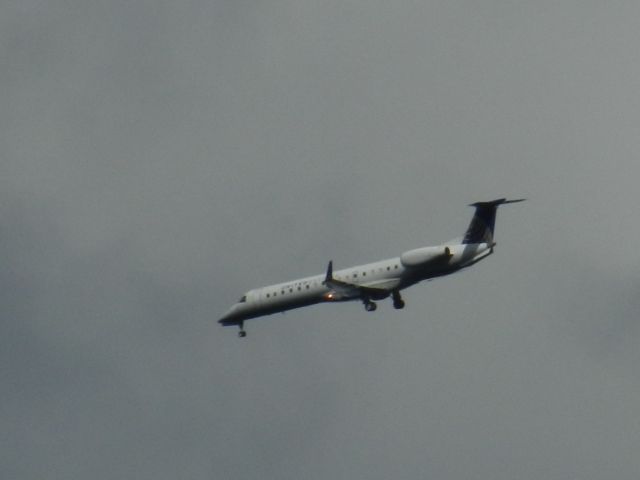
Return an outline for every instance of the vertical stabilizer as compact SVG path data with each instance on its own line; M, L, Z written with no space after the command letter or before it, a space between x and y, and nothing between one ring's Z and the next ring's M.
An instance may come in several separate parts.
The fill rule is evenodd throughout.
M473 217L465 233L462 243L467 244L485 243L490 244L494 244L494 232L497 207L503 204L514 203L524 201L524 199L510 200L503 198L487 202L478 202L470 205L476 209Z

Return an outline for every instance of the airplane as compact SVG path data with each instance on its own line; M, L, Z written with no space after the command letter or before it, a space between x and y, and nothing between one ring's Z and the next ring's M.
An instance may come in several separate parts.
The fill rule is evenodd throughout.
M366 311L371 312L377 309L376 301L391 297L394 309L401 309L406 306L399 291L423 281L450 274L475 264L492 254L496 245L494 238L495 219L498 206L506 204L521 202L526 199L509 200L502 198L486 202L477 202L469 205L476 208L473 217L462 239L441 245L423 247L406 251L399 256L333 272L333 262L329 261L326 273L254 289L247 292L224 315L219 321L222 326L239 326L238 337L245 337L244 321L250 319L325 302L361 301Z

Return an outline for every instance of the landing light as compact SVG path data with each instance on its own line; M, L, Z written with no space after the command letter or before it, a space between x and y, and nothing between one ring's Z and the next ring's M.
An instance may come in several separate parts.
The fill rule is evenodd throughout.
M333 300L335 297L334 293L326 293L324 296L325 299L328 300Z

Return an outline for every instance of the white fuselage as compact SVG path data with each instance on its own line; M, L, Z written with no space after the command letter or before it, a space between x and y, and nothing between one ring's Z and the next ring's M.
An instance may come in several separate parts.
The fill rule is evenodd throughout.
M478 243L425 247L405 252L400 256L333 272L333 277L338 283L347 284L355 290L359 288L367 292L364 299L362 294L347 294L339 292L327 285L326 276L322 274L258 288L249 291L221 318L220 323L228 325L239 324L248 319L323 302L355 300L367 301L381 299L391 295L398 295L399 291L423 280L449 274L473 264L491 254L494 244Z

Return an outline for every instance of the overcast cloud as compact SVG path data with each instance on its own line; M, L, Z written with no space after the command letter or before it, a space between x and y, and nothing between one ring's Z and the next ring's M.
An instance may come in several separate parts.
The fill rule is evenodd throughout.
M151 1L21 0L1 3L0 18L0 477L8 479L260 479L519 478L639 479L640 475L640 378L638 177L640 173L640 9L638 2L364 1ZM248 322L248 337L242 341L215 321L246 289L322 272L329 258L339 267L397 255L409 248L442 242L462 234L473 212L465 204L503 196L527 197L529 202L502 208L498 214L496 255L465 272L406 290L407 309L395 312L387 301L372 315L357 304L323 305Z

